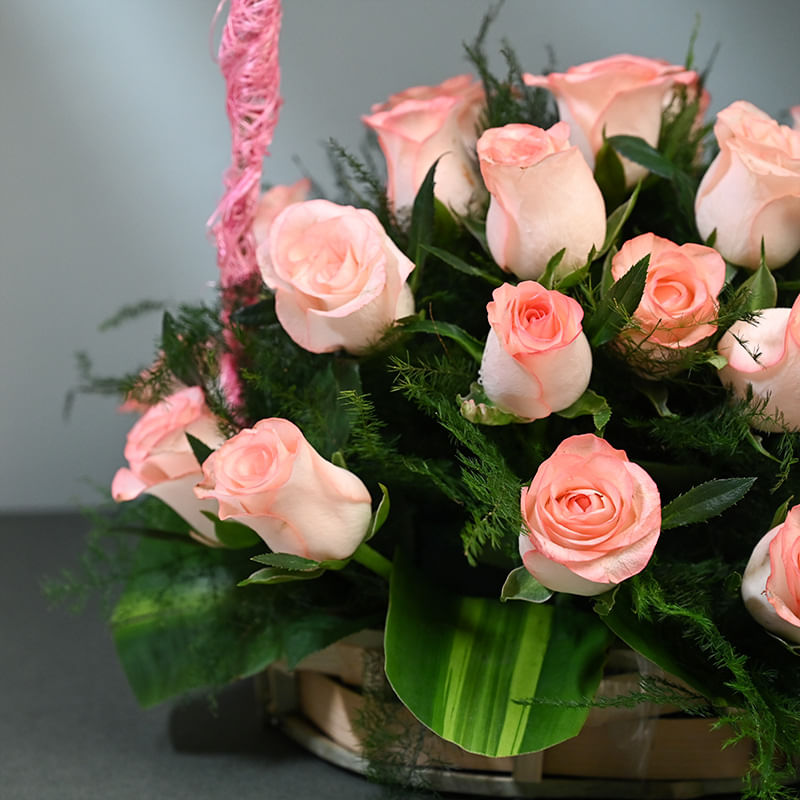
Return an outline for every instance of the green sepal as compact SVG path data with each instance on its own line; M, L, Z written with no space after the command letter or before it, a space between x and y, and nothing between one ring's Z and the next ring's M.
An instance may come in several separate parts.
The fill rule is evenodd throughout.
M552 597L553 592L538 581L523 565L511 571L507 577L501 590L500 599L503 603L512 600L520 600L533 603L544 603Z
M740 299L744 310L755 311L774 307L777 301L778 290L776 281L766 264L762 243L762 252L760 265L750 277L741 284L736 293L735 299Z
M368 531L364 539L365 542L371 539L381 528L387 519L390 511L391 504L387 487L380 482L378 485L381 491L382 495L377 508L373 514Z
M707 520L720 514L743 498L752 487L756 480L755 477L714 479L694 487L676 498L662 509L662 531Z
M473 382L467 395L456 395L461 415L471 423L490 426L499 426L517 423L527 423L532 420L519 417L509 412L504 411L493 404L491 400L487 397L481 383Z
M539 284L549 290L553 288L559 267L563 259L566 252L566 247L558 251L549 259L541 276L537 279Z
M606 399L592 390L588 388L575 402L568 407L556 413L563 418L571 419L579 416L588 415L592 416L597 435L601 435L612 414L611 409Z
M276 584L297 581L311 580L319 577L324 573L324 569L301 571L281 569L277 567L265 567L258 570L237 584L237 586L242 587L254 584Z
M187 432L185 434L193 453L199 464L202 465L208 457L214 450L208 446L198 438Z
M768 529L769 530L782 524L785 520L788 514L788 511L794 496L792 495L776 509Z
M436 257L444 263L464 274L480 278L495 287L502 285L503 280L477 267L475 267L459 257L443 249L429 245L424 245L423 248L426 252Z
M330 460L332 464L341 468L347 470L346 461L343 454L340 449L331 454Z
M597 307L584 323L583 329L593 347L598 347L612 340L622 329L639 305L644 291L650 257L648 253L611 286L606 296L599 302Z
M262 541L256 532L244 524L231 520L222 520L210 511L201 510L202 514L213 522L216 537L226 548L235 549L244 549L252 547Z

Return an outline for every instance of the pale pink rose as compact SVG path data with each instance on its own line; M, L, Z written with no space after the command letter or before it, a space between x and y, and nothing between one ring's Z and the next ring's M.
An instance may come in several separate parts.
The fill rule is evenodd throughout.
M203 510L216 513L216 504L212 501L198 501L192 488L202 477L202 471L185 434L191 434L212 449L219 446L225 439L219 430L219 421L206 406L202 390L198 387L188 387L178 391L148 409L128 433L124 454L129 466L118 470L113 480L111 490L113 499L118 502L132 500L144 492L157 497L169 505L190 524L201 540L208 544L218 544L213 523L202 514Z
M447 80L437 86L416 86L391 96L386 103L373 105L370 115L362 117L364 123L375 131L386 160L388 176L387 194L393 209L410 207L428 171L439 157L434 182L434 196L458 214L466 214L483 189L476 167L474 152L479 119L485 105L485 95L481 84L468 75L460 75Z
M269 257L259 259L265 283L275 292L276 315L287 334L301 347L314 353L331 352L341 348L355 354L365 352L398 319L414 313L413 296L405 281L415 266L394 244L372 212L321 200L311 200L290 205L274 220L269 239Z
M783 267L800 249L800 132L779 124L749 102L737 101L718 113L714 131L721 150L709 167L699 186L695 203L696 221L700 234L706 239L716 230L715 248L732 263L752 269L759 267L763 238L767 265L771 268Z
M790 111L792 117L793 125L794 130L800 130L800 104L791 108Z
M273 418L260 421L253 428L242 430L209 456L203 464L204 479L196 489L197 497L219 501L219 518L237 520L253 529L273 551L293 554L316 560L348 558L363 540L371 520L371 500L368 490L357 476L325 460L314 450L294 424L284 419Z
M291 185L277 185L264 192L258 201L253 222L253 231L256 247L261 247L268 238L272 224L279 213L291 204L306 200L312 184L309 179L303 178Z
M588 596L598 594L640 572L648 563L660 535L661 517L660 495L656 484L644 469L629 461L625 453L592 434L568 437L558 446L552 456L541 464L530 486L522 490L521 509L527 532L520 537L520 550L525 568L550 590Z
M758 543L753 551L743 575L741 590L745 606L756 621L768 630L791 642L800 643L800 504L791 509L785 521L768 532Z
M516 285L504 284L493 292L493 301L486 306L491 327L484 350L480 372L480 381L488 398L501 409L527 420L542 418L568 407L580 397L588 386L592 367L591 349L582 329L583 308L575 300L554 290L548 290L531 280Z
M725 282L725 263L720 254L710 247L691 243L680 245L648 232L625 242L612 261L612 277L617 281L646 255L650 255L644 294L633 316L637 327L622 331L623 340L634 345L641 353L657 361L668 362L677 350L697 345L715 333L718 308L718 296Z
M501 268L525 279L536 279L543 273L550 258L562 248L567 248L558 270L558 275L564 275L585 263L592 246L599 248L605 239L606 225L605 203L591 170L581 152L569 143L570 127L565 123L557 123L547 131L531 125L513 124L485 131L478 141L477 148L481 172L491 197L486 223L486 235L492 256Z
M765 432L792 431L800 430L800 295L791 308L773 308L761 310L753 322L738 321L729 328L720 340L717 351L729 362L719 372L720 379L739 399L745 399L751 387L753 401L763 412L751 421L751 425Z
M699 77L696 72L660 60L621 54L569 68L566 73L551 73L546 76L524 75L527 85L546 88L555 95L561 119L571 124L573 141L580 148L590 165L594 166L594 157L603 144L604 136L627 135L639 137L654 147L658 144L663 110L673 101L676 85L683 85L696 92L699 86ZM623 159L627 186L632 185L648 173L644 167Z

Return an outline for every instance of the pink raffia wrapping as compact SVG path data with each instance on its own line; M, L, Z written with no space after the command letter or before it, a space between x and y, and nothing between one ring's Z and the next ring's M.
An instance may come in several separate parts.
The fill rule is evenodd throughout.
M259 196L262 167L277 123L281 101L279 93L280 74L278 52L281 12L281 0L230 0L230 10L222 33L217 60L226 83L226 108L231 128L231 164L224 174L225 192L209 223L216 241L223 306L223 320L226 324L233 306L254 300L261 282L256 260L252 225ZM230 405L236 410L241 404L241 386L236 368L238 348L233 335L226 336L230 352L223 359L222 388ZM222 0L215 15L215 21L227 1Z

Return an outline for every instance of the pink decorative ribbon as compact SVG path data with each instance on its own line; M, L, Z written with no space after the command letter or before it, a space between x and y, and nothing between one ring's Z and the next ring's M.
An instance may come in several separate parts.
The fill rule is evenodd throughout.
M230 10L223 30L218 53L218 62L226 84L226 107L231 129L231 164L224 176L225 192L209 223L216 241L222 291L223 321L227 323L232 309L253 300L260 285L252 226L259 194L263 163L277 123L281 101L279 90L280 75L278 49L281 15L281 0L230 0ZM228 335L229 352L222 358L223 390L230 405L236 410L241 405L241 386L236 368L238 346L233 336ZM227 1L221 0L215 15L215 22Z

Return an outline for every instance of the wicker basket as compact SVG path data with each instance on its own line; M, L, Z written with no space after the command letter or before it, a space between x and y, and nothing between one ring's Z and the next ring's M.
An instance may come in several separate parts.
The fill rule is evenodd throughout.
M389 726L403 732L398 740L408 742L408 731L414 731L418 744L413 750L413 783L442 791L501 797L689 798L739 792L752 750L746 741L722 750L731 730L713 727L714 720L679 717L670 707L645 704L631 708L594 708L579 736L541 752L506 758L491 758L469 753L426 730L398 701L377 701L383 681L381 632L363 631L303 660L293 672L276 663L259 678L258 687L267 714L286 734L319 757L363 775L370 766L364 755L361 720L367 703L384 702ZM601 683L597 695L606 697L624 694L639 687L641 661L630 651L619 651L610 658L612 668Z

